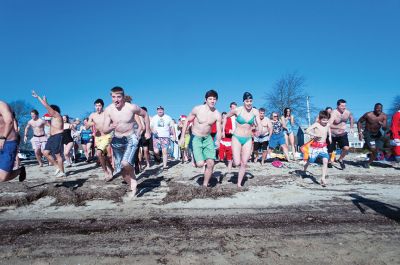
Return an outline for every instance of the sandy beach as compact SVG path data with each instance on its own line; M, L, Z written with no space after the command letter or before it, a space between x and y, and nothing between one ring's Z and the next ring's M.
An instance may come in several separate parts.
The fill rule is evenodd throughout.
M224 163L217 163L211 188L202 188L202 171L187 164L172 162L169 171L161 171L159 166L155 165L138 176L139 188L138 196L132 199L127 196L127 186L120 177L106 183L100 168L93 164L79 163L70 168L66 179L55 179L52 166L40 168L32 161L25 162L27 169L27 180L22 183L15 181L1 184L0 206L1 244L0 264L295 264L400 264L400 173L398 165L376 164L370 169L361 168L362 159L355 154L347 156L345 171L336 167L328 170L328 185L325 189L318 184L321 169L319 165L310 166L308 174L301 173L302 166L297 162L287 164L282 168L275 168L270 165L250 164L243 189L239 190L235 186L237 174L227 174Z

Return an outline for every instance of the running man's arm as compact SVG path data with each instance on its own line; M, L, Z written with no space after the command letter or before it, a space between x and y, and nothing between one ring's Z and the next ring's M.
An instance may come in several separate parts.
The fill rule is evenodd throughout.
M134 117L135 120L138 125L137 135L136 135L139 140L144 129L143 122L142 124L141 116L135 114Z
M183 126L181 132L181 136L179 141L179 145L182 146L183 146L185 139L185 135L188 125L189 122L195 119L195 118L197 114L197 107L195 107L187 117L188 118L184 121Z
M88 127L91 127L95 125L94 121L93 120L93 113L91 113L88 118L88 122L87 123Z
M13 117L12 112L10 108L6 103L2 102L0 102L0 114L2 115L4 122L4 134L2 135L0 135L1 139L0 140L0 150L2 150L5 142L7 139L12 130L14 125L13 122L14 118Z
M257 124L257 136L261 134L262 132L262 123L259 115L259 111L255 109L252 111L255 111L255 115Z
M332 136L331 129L329 124L327 124L328 128L328 134L329 142L332 143Z
M317 124L318 123L315 123L313 124L309 127L306 129L305 133L311 136L316 137L317 135L312 131L316 128Z
M146 139L150 139L151 135L150 120L149 116L147 112L138 106L136 104L135 106L138 110L138 116L139 114L142 118L143 116L145 127L145 137Z
M267 120L268 118L267 123L269 136L270 137L272 136L273 128L272 122L269 118L266 117Z
M104 112L104 125L103 130L105 134L108 134L114 130L117 125L118 124L112 123L110 113L108 106Z
M216 140L215 144L217 148L219 148L222 135L222 124L221 126L222 121L222 117L220 113L218 111L217 115L216 128L217 132L216 136Z
M352 113L350 112L349 116L350 122L350 133L353 133L354 131L354 118Z
M387 116L385 113L384 118L382 122L380 122L380 126L381 125L383 130L386 131L387 127Z
M362 132L362 124L366 121L366 117L368 114L368 112L366 113L359 119L357 123L358 135L359 140L362 141L363 137Z
M24 143L28 142L27 141L27 137L29 129L31 126L30 122L29 120L25 128L24 133Z
M32 95L33 97L38 99L40 102L46 109L51 116L55 118L62 118L61 114L56 111L52 108L50 106L47 102L47 99L44 95L42 99L40 96L39 97L35 91L32 91Z

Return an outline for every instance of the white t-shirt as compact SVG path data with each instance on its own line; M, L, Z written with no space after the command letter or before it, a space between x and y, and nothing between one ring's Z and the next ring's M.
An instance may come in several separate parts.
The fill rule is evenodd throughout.
M172 118L169 116L164 114L162 117L155 115L151 120L151 126L157 133L159 138L160 137L165 137L169 138L170 136L170 129L172 121Z

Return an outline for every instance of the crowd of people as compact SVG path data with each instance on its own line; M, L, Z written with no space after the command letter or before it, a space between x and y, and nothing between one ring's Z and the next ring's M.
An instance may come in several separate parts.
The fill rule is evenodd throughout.
M112 103L106 107L102 99L95 100L94 107L95 111L82 121L78 119L72 120L66 115L61 115L61 109L56 105L50 105L45 96L41 97L33 90L32 94L48 111L41 119L37 110L31 110L31 118L25 127L23 141L27 142L30 129L34 133L30 141L40 168L44 165L44 157L55 170L54 175L59 178L67 177L66 168L71 167L77 158L76 152L80 145L87 163L96 160L103 171L106 181L110 181L120 173L130 188L133 197L136 193L136 174L151 166L151 150L155 163L162 163L161 170L168 170L170 159L182 161L203 169L204 177L203 186L208 186L213 173L215 161L226 162L227 173L231 173L234 166L238 169L237 187L242 187L248 163L260 161L262 166L277 152L282 153L283 161L292 162L297 158L294 131L296 121L291 109L286 107L280 116L278 112L274 112L268 117L266 109L253 107L253 95L247 91L243 95L243 104L239 106L235 101L229 105L229 111L220 113L216 108L218 93L213 90L206 91L204 103L194 107L188 115L180 115L178 122L166 114L163 106L157 106L157 114L150 118L146 108L133 104L131 99L121 87L113 87L110 92ZM344 160L349 150L348 134L353 132L355 122L352 113L348 110L344 99L339 99L335 110L329 107L321 111L313 124L305 131L312 139L302 147L305 172L311 162L322 161L322 172L320 184L325 187L327 171L335 162L344 170L346 166ZM8 181L17 177L23 182L26 178L26 169L16 160L19 141L19 136L12 110L7 103L0 101L0 181ZM371 152L369 159L362 165L368 169L379 153L384 150L384 138L388 125L382 104L376 103L373 111L365 113L357 122L359 138ZM396 159L400 159L400 110L393 115L390 130L392 153ZM339 157L334 156L338 146L341 150ZM283 165L277 160L273 160L273 164L278 166ZM350 131L346 130L349 121Z

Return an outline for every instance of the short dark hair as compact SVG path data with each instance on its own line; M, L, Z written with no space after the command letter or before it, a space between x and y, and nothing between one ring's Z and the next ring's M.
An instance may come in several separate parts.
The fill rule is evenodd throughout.
M115 93L122 94L123 96L125 95L124 90L122 87L116 86L111 89L111 93Z
M329 119L330 118L330 114L325 110L323 110L319 112L319 120L325 119Z
M227 114L228 113L224 111L224 113L223 111L221 115Z
M235 102L231 102L229 106L231 107L233 105L237 106L237 103Z
M100 99L98 99L93 103L96 104L101 104L103 108L104 106L104 101L103 100L99 98Z
M69 121L69 116L68 115L63 115L63 118L65 116L67 121L68 123Z
M60 108L56 105L50 105L50 106L52 109L60 114L61 112Z
M251 93L249 92L245 92L243 95L243 101L247 100L248 99L253 99L253 97Z
M144 106L142 106L141 109L145 110L147 112L148 111L146 107Z
M205 95L205 99L209 98L210 97L215 97L218 101L218 93L214 90L211 90L207 91Z
M346 103L346 100L342 99L339 99L337 102L337 106L338 106L343 103Z
M383 109L383 105L380 103L376 103L374 107L381 106Z
M326 111L330 110L328 109L332 110L332 107L329 106L325 108L325 112Z
M265 113L266 112L265 108L261 108L260 107L259 112L264 112Z
M34 113L35 115L39 115L39 112L35 109L31 110L31 113Z

